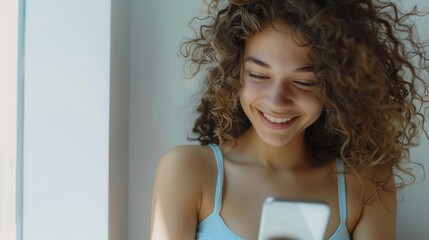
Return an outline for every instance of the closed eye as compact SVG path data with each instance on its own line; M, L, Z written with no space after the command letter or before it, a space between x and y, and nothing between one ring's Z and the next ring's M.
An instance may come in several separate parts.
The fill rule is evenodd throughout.
M315 81L294 81L294 83L298 85L298 86L303 88L312 89L316 88L320 86L319 82Z
M249 73L249 77L253 78L257 80L264 80L269 78L265 76L252 73Z

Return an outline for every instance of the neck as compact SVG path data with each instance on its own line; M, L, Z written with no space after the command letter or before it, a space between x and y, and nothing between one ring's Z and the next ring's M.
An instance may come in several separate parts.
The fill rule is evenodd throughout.
M239 155L243 156L240 161L247 163L260 165L262 167L273 170L296 170L305 169L311 167L312 154L306 142L304 133L295 138L287 144L282 146L271 146L260 139L255 130L251 128L237 140L237 145L232 150L237 153L237 160Z

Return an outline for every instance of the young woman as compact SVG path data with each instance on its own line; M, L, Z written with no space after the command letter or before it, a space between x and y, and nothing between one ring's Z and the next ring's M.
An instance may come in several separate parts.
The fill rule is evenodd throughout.
M423 46L413 34L413 27L404 22L409 15L400 13L394 4L364 0L233 0L227 1L213 0L209 5L208 17L195 38L183 43L183 55L193 63L194 74L206 67L205 87L198 110L199 114L193 130L202 146L180 146L170 150L163 156L158 169L153 198L152 239L257 239L263 201L269 196L324 201L331 206L331 214L324 239L394 239L396 219L396 191L407 183L398 178L395 184L394 175L414 176L401 165L410 161L408 152L421 130L424 118L420 107L427 102L427 81L419 72L421 66L427 66Z

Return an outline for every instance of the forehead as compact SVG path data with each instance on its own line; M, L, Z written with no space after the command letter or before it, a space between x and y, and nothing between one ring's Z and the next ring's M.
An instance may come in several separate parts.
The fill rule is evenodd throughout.
M279 64L283 66L287 65L293 67L304 65L312 62L309 57L310 47L306 45L304 41L300 38L299 33L293 32L293 29L288 25L284 23L277 23L268 23L263 25L261 31L252 36L247 39L244 54L245 58L249 56L254 57L268 63L270 65L277 65Z

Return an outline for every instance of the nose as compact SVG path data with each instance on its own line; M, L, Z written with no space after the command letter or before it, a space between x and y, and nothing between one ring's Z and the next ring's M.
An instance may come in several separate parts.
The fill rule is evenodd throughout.
M268 90L266 96L266 100L271 106L276 107L282 107L290 105L293 101L293 92L291 88L288 84L287 81L282 81L272 85Z

